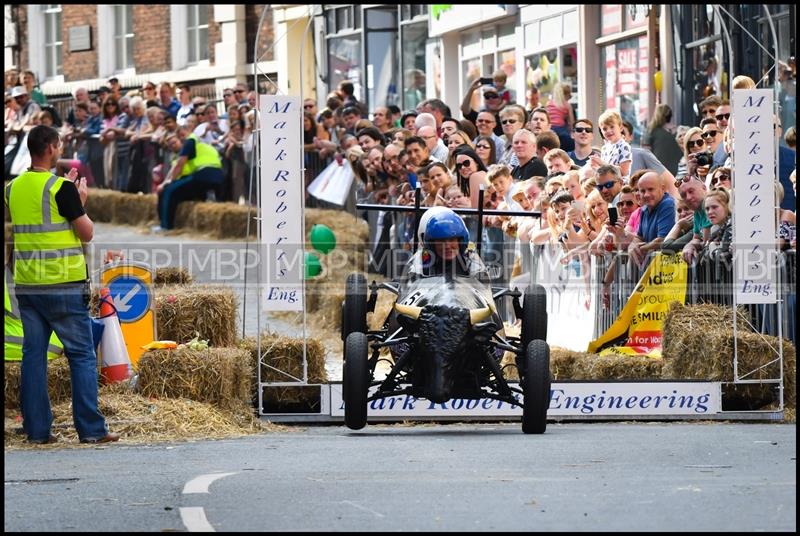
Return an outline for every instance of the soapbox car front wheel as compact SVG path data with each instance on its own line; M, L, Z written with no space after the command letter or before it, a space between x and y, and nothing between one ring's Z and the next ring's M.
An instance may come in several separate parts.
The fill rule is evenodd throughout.
M346 279L345 298L342 307L342 326L341 337L344 342L351 333L356 332L367 333L367 280L363 273L350 273Z
M544 340L537 339L530 342L526 348L525 358L526 370L522 377L521 384L523 390L524 400L522 422L522 429L525 434L541 434L545 432L546 426L547 411L550 403L551 380L549 368L549 347Z
M367 399L370 380L370 373L368 359L369 346L366 334L362 332L353 332L348 335L345 341L343 376L343 392L345 423L348 428L355 430L363 428L367 422Z

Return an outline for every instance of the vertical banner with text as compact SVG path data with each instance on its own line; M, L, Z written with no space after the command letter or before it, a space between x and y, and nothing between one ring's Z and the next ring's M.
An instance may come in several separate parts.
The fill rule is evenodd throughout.
M777 303L776 276L776 201L775 197L776 161L774 121L774 93L772 89L738 89L733 91L734 149L733 189L736 193L733 205L735 223L734 228L736 299L739 304Z
M261 231L262 251L266 257L262 259L262 270L265 270L264 293L264 311L303 311L303 273L304 265L302 197L304 193L304 180L302 156L302 110L300 98L274 95L260 95L261 193Z

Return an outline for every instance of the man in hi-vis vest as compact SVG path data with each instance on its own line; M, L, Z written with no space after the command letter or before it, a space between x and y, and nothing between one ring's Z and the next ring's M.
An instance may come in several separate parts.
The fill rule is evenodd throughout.
M166 141L170 150L179 153L163 183L158 186L158 209L161 229L173 229L178 203L189 200L205 200L208 189L218 189L224 182L224 176L219 155L216 149L212 146L202 142L194 134L190 134L182 145L180 138L176 135L169 136Z
M11 217L14 236L13 273L17 301L24 331L20 387L20 393L23 429L31 443L52 443L58 439L50 433L53 419L48 393L47 370L47 351L51 333L55 332L62 343L70 366L72 395L73 419L80 441L91 443L117 441L120 435L109 433L103 416L98 409L98 382L97 363L88 308L88 272L82 244L92 241L94 225L83 209L88 193L85 177L78 179L77 170L73 168L66 178L58 177L49 170L55 167L63 147L58 132L51 127L41 125L32 128L27 139L31 158L31 167L8 184L3 192Z

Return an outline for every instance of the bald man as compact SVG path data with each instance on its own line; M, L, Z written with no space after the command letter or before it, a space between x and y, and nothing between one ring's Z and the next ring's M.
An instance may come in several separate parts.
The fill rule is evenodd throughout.
M639 229L630 246L629 253L632 259L641 266L643 261L651 251L659 250L662 242L674 225L676 212L674 199L664 191L662 181L657 173L652 171L643 174L637 185L643 205Z
M523 181L535 176L547 177L547 169L545 165L536 155L537 148L535 135L527 129L520 129L513 135L512 142L512 149L517 157L519 164L512 169L512 176L515 181Z
M431 156L442 162L447 161L448 155L448 149L443 142L438 136L435 127L426 125L418 128L417 135L424 140Z

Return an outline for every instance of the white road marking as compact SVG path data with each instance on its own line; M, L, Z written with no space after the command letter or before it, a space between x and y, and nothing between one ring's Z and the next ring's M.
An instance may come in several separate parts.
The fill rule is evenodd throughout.
M206 518L202 507L180 507L180 513L183 523L189 532L215 532L215 529L210 524Z
M193 479L186 483L183 490L182 494L205 493L209 493L208 488L215 480L238 473L213 473L211 474L207 474L201 475Z
M377 517L385 517L384 515L380 513L358 504L352 501L346 500L341 502L344 504L348 504L354 507L372 514L376 516Z

